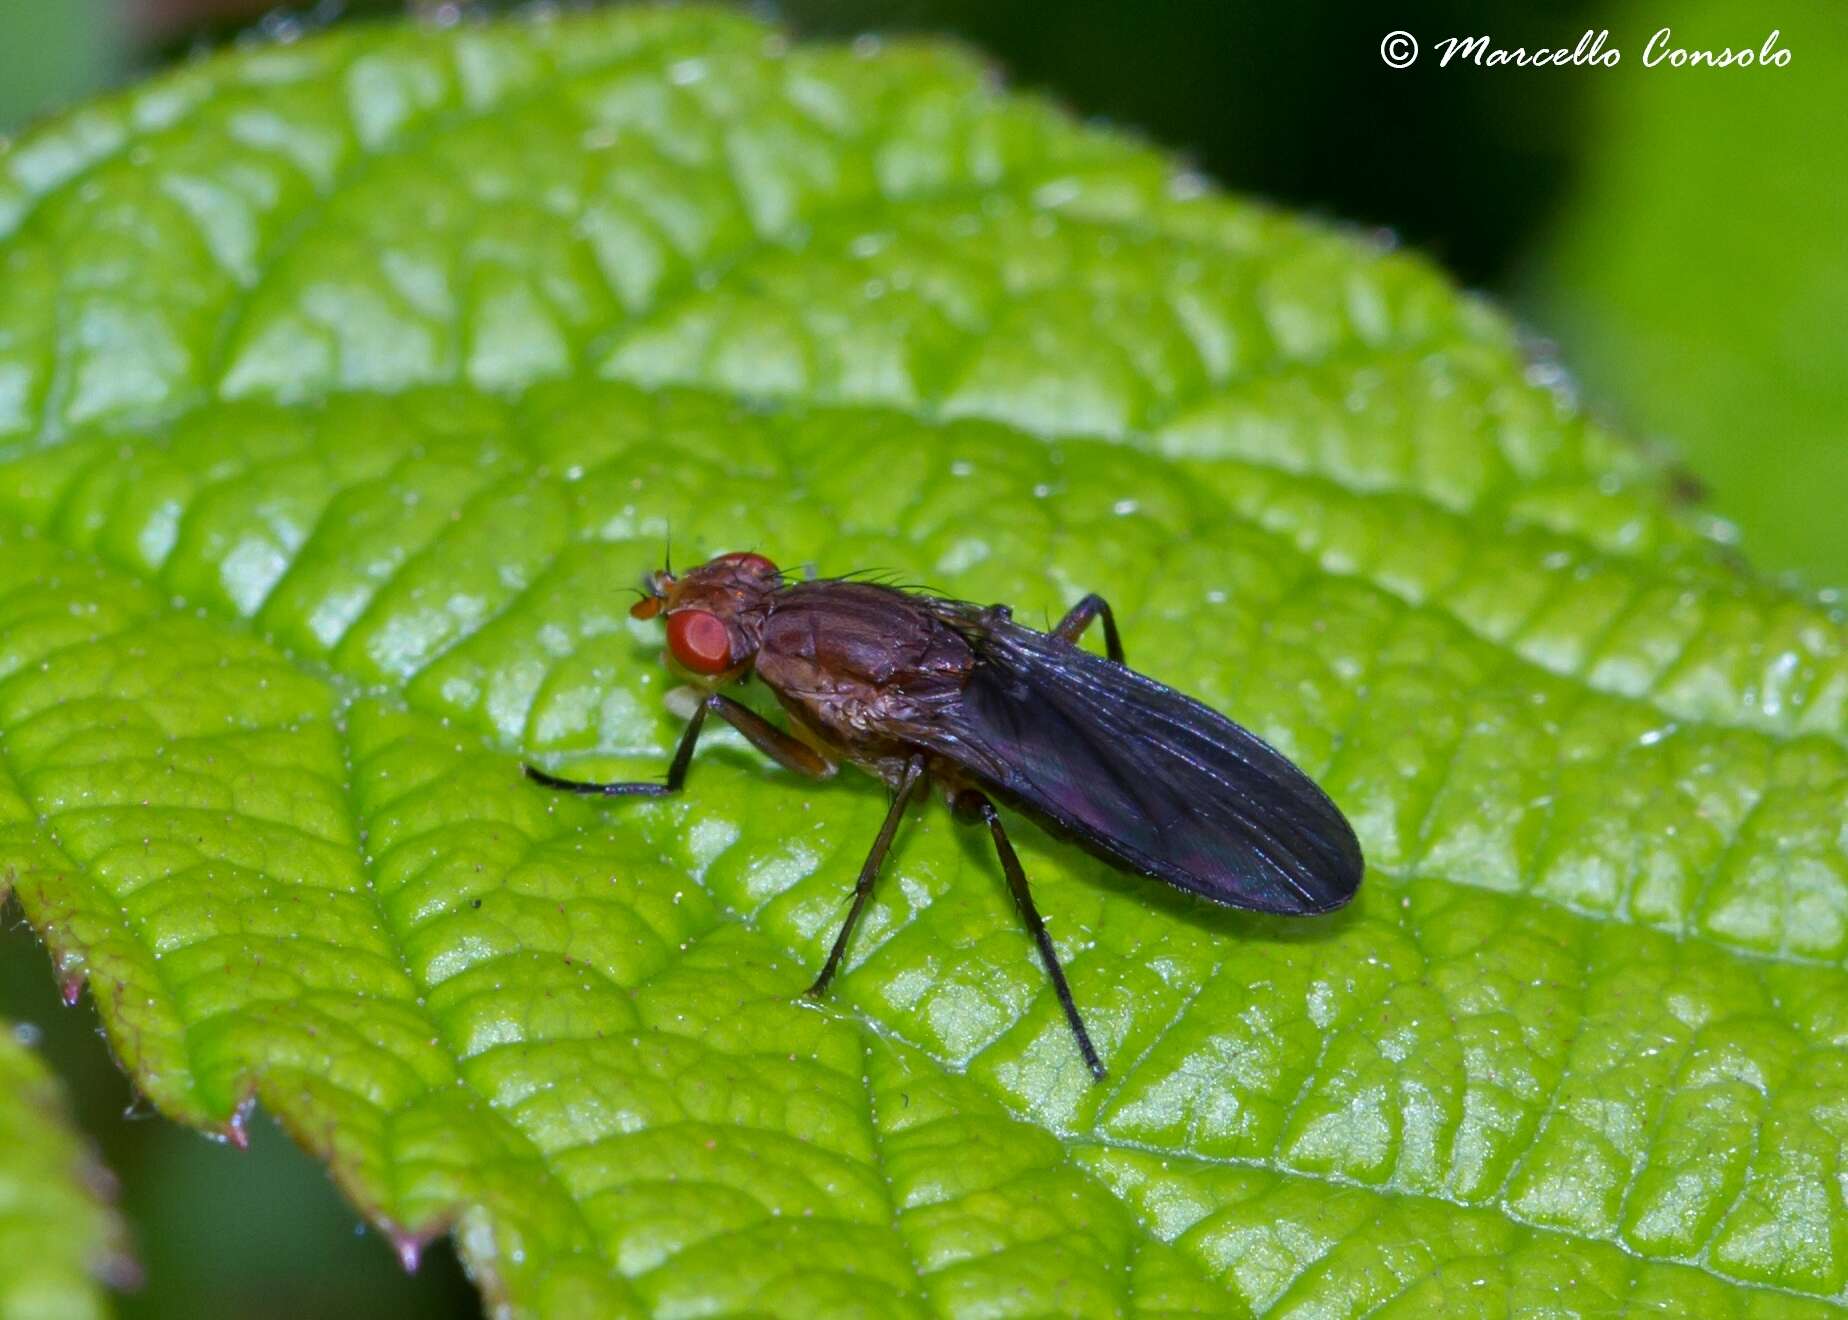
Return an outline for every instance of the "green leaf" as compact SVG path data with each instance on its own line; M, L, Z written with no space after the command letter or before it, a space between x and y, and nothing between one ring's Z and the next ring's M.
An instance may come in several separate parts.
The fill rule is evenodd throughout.
M1624 66L1598 76L1589 167L1533 271L1526 299L1571 355L1591 397L1678 449L1711 493L1712 509L1735 522L1762 567L1799 571L1816 586L1848 587L1848 520L1840 515L1840 497L1848 484L1848 343L1839 331L1848 285L1841 235L1848 222L1848 136L1812 129L1837 118L1848 99L1848 28L1832 0L1795 0L1774 13L1746 0L1711 0L1669 5L1631 0L1610 26L1627 35ZM1666 24L1677 46L1757 51L1775 27L1787 65L1696 71L1641 66L1642 43Z
M7 1320L63 1320L109 1314L103 1282L126 1283L134 1278L134 1265L127 1252L123 1230L109 1202L110 1180L88 1143L71 1128L59 1087L27 1046L26 1037L9 1024L0 1021L0 1316Z
M1147 149L1000 90L967 56L932 45L795 46L744 19L696 11L629 10L454 30L368 27L203 61L27 135L0 164L0 854L64 975L86 975L118 1053L165 1114L226 1132L260 1101L405 1248L448 1229L490 1300L524 1313L1468 1313L1653 1310L1699 1317L1821 1315L1848 1293L1845 790L1848 678L1840 620L1744 573L1696 534L1647 460L1576 414L1498 318L1415 259L1213 192ZM1207 908L1018 826L1019 848L1112 1076L1092 1086L983 843L933 805L909 821L828 1005L801 1004L885 804L871 779L800 783L725 737L704 745L685 796L662 803L564 801L521 780L522 755L585 774L658 774L676 735L655 627L627 619L625 586L658 561L670 523L679 557L744 546L831 571L880 566L1038 619L1094 589L1117 603L1132 661L1248 721L1316 773L1357 822L1372 866L1360 900L1336 918L1296 923Z

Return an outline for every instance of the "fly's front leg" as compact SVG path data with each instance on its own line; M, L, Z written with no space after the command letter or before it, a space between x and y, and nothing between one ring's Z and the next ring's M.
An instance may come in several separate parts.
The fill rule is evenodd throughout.
M614 796L668 796L681 790L707 713L716 712L760 750L786 768L813 778L825 778L835 773L835 765L813 749L768 722L751 709L719 692L710 693L701 700L681 739L665 783L651 781L602 783L565 780L528 765L523 767L528 778L546 787L580 794Z
M1048 974L1085 1062L1098 1082L1105 1081L1106 1072L1086 1029L1042 918L1032 898L1024 871L1007 835L997 809L986 796L973 790L964 790L957 795L954 806L958 814L980 820L988 826L1003 870L1018 908L1039 951ZM1097 597L1089 597L1105 609L1108 621L1107 607Z
M864 863L855 886L852 905L821 972L806 993L811 997L819 997L832 979L842 959L850 935L870 895L876 876L892 842L909 800L924 779L925 764L922 757L914 757L908 761L885 820Z
M1113 613L1108 603L1099 594L1091 593L1082 598L1064 617L1054 630L1056 635L1075 645L1093 620L1101 616L1104 629L1107 658L1118 664L1124 663L1124 654Z
M545 787L578 794L613 796L642 796L657 797L675 794L682 788L703 723L710 705L709 700L701 703L696 709L684 732L664 783L652 781L601 783L568 780L551 775L529 764L522 766L528 778Z

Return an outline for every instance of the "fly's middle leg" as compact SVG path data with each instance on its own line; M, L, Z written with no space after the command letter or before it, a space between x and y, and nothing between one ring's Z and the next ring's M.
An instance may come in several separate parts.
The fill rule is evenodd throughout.
M1032 897L1024 871L1007 835L997 809L986 796L974 790L966 789L956 795L954 806L959 815L982 822L989 828L998 857L1019 911L1040 953L1047 972L1086 1064L1098 1082L1106 1080L1106 1071L1091 1040L1075 1002L1055 949Z
M1124 663L1124 653L1113 612L1104 597L1091 592L1073 606L1054 629L1054 634L1076 645L1093 620L1101 616L1104 629L1107 658L1118 664Z
M849 937L871 893L874 881L889 849L909 801L925 778L925 762L921 756L914 756L907 763L881 829L863 865L854 889L852 904L821 972L806 992L811 997L819 997L832 979L843 957Z

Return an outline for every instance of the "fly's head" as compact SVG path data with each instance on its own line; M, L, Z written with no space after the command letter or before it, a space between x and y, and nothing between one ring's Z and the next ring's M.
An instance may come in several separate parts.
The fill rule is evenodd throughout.
M772 597L781 584L781 574L773 562L757 553L737 552L717 557L676 577L668 568L647 574L643 581L644 596L630 611L637 618L665 617L669 657L675 665L702 682L725 682L742 676L755 658Z

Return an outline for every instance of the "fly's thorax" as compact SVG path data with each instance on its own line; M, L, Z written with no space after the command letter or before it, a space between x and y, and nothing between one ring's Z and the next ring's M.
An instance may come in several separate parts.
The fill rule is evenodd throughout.
M826 740L834 755L884 774L894 767L902 768L914 751L911 733L957 699L975 660L963 638L935 617L922 598L872 583L823 579L789 586L778 593L761 638L755 673L796 721Z

